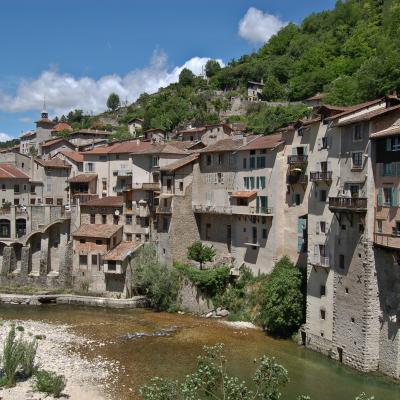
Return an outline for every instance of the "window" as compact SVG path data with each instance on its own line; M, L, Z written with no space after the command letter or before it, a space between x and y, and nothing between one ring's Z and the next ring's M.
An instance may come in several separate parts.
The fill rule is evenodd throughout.
M206 240L210 240L211 236L210 237L211 229L211 224L207 223L206 226L205 236Z
M353 142L357 142L361 141L363 137L362 132L362 125L356 125L354 126L353 135Z
M256 150L250 150L250 155L255 155L256 154Z
M131 233L127 233L126 236L126 241L132 241L132 234Z
M57 198L57 204L58 206L62 206L63 204L63 199L61 198Z
M152 159L152 167L156 167L159 166L159 156L153 156Z
M102 181L102 191L107 191L107 181L108 180L104 179Z
M249 189L250 187L250 181L249 177L244 177L244 187L245 189Z
M97 254L93 254L91 258L91 264L97 266L98 264L98 258Z
M182 192L183 192L184 189L183 182L179 182L179 191Z
M324 309L320 309L320 319L325 320L326 318L326 311Z
M321 285L320 288L320 295L321 297L326 295L326 287L325 285Z
M328 139L327 137L323 137L322 140L321 144L322 143L321 149L327 149L328 147Z
M350 185L350 193L352 198L356 198L359 197L359 185Z
M80 243L82 244L86 243L86 240L84 239L80 239Z
M243 158L243 169L246 169L247 167L247 158Z
M345 258L343 254L340 254L339 257L339 268L343 270L345 269Z
M107 222L107 215L102 215L102 224L106 224Z
M167 217L163 217L163 231L166 232L168 231L169 219Z
M322 202L326 202L327 196L327 191L325 190L320 190L319 195L320 193L320 201Z
M224 179L222 178L224 178L223 173L217 173L217 181L219 184L223 184L224 183Z
M262 156L263 157L257 157L257 168L265 168L266 164L266 158Z
M53 198L46 198L45 201L46 199L46 204L51 205L53 204Z
M107 156L103 155L102 154L99 158L100 161L107 161Z
M4 184L2 184L1 187L3 191L6 190L6 185Z
M132 223L132 217L131 215L127 215L126 218L126 223L127 225L131 225Z
M212 166L212 157L211 155L207 155L206 158L206 165L210 166L211 164Z
M363 152L353 152L352 155L352 168L362 168L362 162Z
M219 153L218 156L218 165L222 165L224 162L224 155L221 153Z
M79 264L82 266L87 266L87 255L80 255L79 258Z
M252 242L253 244L257 244L258 240L257 239L258 235L257 234L257 227L252 227Z
M94 172L95 170L94 164L90 162L89 162L87 163L86 164L86 172Z
M295 203L296 205L300 205L301 203L301 199L300 194L297 194L296 192L295 197Z
M30 199L30 203L31 205L35 205L35 199L33 198L34 199Z
M396 236L400 236L400 221L396 221L396 224L393 230L393 234Z
M393 164L389 162L390 163L383 163L382 166L382 176L392 176L394 175L394 171Z
M302 137L304 135L305 129L304 127L300 127L297 132L298 134L298 136Z
M326 223L325 221L321 221L319 222L320 232L322 233L326 233Z
M19 184L15 184L14 187L14 193L19 193L20 191L20 185Z
M255 187L255 177L251 177L249 178L250 180L250 189L254 189Z
M251 157L250 160L250 169L254 169L256 165L256 159L255 157Z
M19 205L19 200L20 199L16 198L14 200L14 205Z
M90 224L95 224L95 223L96 217L95 219L96 215L94 214L90 214Z
M396 136L392 138L388 138L387 140L389 144L389 149L392 151L400 151L400 136Z
M382 233L383 231L383 220L377 220L377 233Z
M262 237L263 239L267 239L267 229L263 228L262 231Z
M114 225L118 225L119 221L119 217L118 215L114 215L113 218L113 223Z
M392 204L392 188L383 188L384 205L387 206L391 206Z
M259 188L261 189L265 189L266 187L266 177L264 176L260 176L259 179Z

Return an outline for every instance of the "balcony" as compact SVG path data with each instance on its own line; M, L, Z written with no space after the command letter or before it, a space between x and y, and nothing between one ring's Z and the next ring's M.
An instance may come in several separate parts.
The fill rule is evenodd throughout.
M393 228L393 232L392 234L380 233L374 233L374 244L380 246L395 249L400 249L400 232L397 231L396 228Z
M194 205L192 210L196 213L200 213L221 214L227 214L231 215L232 213L232 206L224 206L204 205Z
M333 212L344 212L348 211L358 213L365 213L367 210L367 198L351 197L329 197L329 209Z
M155 191L159 191L161 188L160 182L144 183L133 182L131 186L133 190L142 190Z
M96 194L82 193L73 193L72 196L72 204L75 205L79 202L81 204L85 203L91 200L99 198L100 197Z
M306 155L289 155L288 158L288 164L293 165L295 165L304 164L308 162L308 156Z
M310 172L310 181L313 182L331 182L332 180L332 171L326 171L324 172Z
M245 206L232 206L232 214L239 215L247 215L272 216L273 212L272 208L270 207L265 207Z
M291 185L294 184L298 184L307 185L308 183L308 177L307 175L302 173L303 174L287 175L287 184Z
M329 257L321 255L314 255L313 259L312 260L312 265L321 267L326 268L330 268Z
M132 176L132 171L127 169L119 169L121 170L117 170L113 171L113 175L117 176L122 177Z
M131 187L132 186L127 184L125 185L118 185L113 187L113 191L117 193L122 193L122 192L130 189Z
M159 214L171 214L172 212L172 207L170 206L158 206L156 209L156 213Z

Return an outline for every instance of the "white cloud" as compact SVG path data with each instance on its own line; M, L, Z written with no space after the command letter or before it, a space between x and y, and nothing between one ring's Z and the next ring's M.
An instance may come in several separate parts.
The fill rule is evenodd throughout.
M251 6L239 23L239 35L246 40L254 44L259 44L267 42L269 38L278 32L283 27L288 23L283 21L278 17L271 14L265 13Z
M59 115L68 112L72 109L79 108L87 112L97 113L105 110L108 96L112 92L119 94L121 101L127 100L131 102L137 99L140 94L144 92L151 93L155 92L160 88L177 81L183 68L189 68L196 74L200 74L203 67L209 58L194 57L187 61L183 65L172 68L168 67L166 54L161 51L155 51L148 67L131 71L124 76L114 75L104 76L97 80L90 77L77 78L69 74L62 74L54 69L45 70L38 78L30 80L22 80L13 95L0 90L0 111L13 112L23 112L41 109L44 95L49 109ZM222 66L222 60L218 60Z
M5 133L1 133L0 131L0 142L4 142L10 140L11 140L13 139L14 138L9 135Z

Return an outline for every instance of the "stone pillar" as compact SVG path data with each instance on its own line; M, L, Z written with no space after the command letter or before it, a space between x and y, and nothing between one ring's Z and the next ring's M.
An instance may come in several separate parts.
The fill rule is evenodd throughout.
M21 276L26 276L28 275L30 271L31 257L30 250L30 246L23 246L21 249Z
M64 287L72 287L72 281L73 259L73 242L71 241L60 245L60 253L59 276L59 280L60 284ZM63 239L61 239L61 243L63 243Z
M15 239L16 237L16 208L15 206L11 206L10 211L10 229L11 239Z
M12 272L11 266L16 264L15 254L14 249L12 246L5 246L3 250L3 261L2 265L1 272L2 275L6 275Z
M48 272L49 260L49 240L48 233L43 233L41 240L41 244L40 265L40 275L42 276L46 276Z

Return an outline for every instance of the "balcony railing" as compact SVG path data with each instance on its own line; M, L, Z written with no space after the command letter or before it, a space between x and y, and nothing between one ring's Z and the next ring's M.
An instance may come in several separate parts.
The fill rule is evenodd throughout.
M232 206L224 206L204 205L194 205L192 210L196 213L204 213L223 214L232 214Z
M329 209L334 212L337 211L342 211L363 212L367 212L367 198L351 197L329 197Z
M328 182L332 181L332 171L326 171L324 172L310 172L310 181L313 182Z
M374 233L374 244L385 247L390 248L396 249L400 249L400 232L395 231L391 234L379 233Z
M308 176L304 174L298 174L294 175L287 175L287 184L291 185L292 184L302 184L307 185L308 183Z
M289 155L288 158L288 164L302 164L307 163L308 159L308 156L306 155Z
M113 191L118 192L116 193L121 193L126 190L130 189L132 187L129 185L118 185L113 187Z
M314 255L313 261L313 265L319 266L321 267L328 268L330 267L329 258L329 257L321 255Z
M100 197L96 194L80 193L75 193L73 194L72 195L72 204L74 205L78 204L77 203L79 199L79 203L82 204L87 202L91 200L99 198Z

